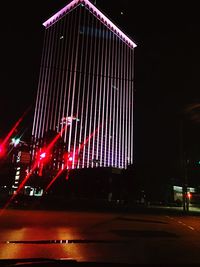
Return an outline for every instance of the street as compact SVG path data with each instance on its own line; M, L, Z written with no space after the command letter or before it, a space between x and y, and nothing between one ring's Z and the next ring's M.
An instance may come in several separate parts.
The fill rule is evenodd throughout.
M54 211L10 210L4 211L0 218L0 258L31 258L35 257L56 258L71 258L80 261L90 261L130 263L200 263L200 217L196 216L186 216L175 214L155 214L116 212Z

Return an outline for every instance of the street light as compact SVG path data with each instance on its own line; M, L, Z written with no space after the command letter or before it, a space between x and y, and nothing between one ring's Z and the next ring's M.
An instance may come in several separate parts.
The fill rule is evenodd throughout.
M21 141L20 138L12 138L11 142L12 140L11 144L14 145L15 148L20 142Z

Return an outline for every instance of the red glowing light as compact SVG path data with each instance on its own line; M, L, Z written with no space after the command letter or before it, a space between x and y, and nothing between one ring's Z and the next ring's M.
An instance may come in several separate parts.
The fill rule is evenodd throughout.
M2 145L0 145L0 154L2 154L4 150Z
M69 178L69 174L68 172L65 178L66 178L67 181Z
M63 157L64 157L64 168L67 169L71 169L73 160L74 160L74 157L72 151L71 153L67 152L66 152Z
M14 194L9 198L7 202L1 210L0 212L0 216L3 212L9 205L19 193L22 189L34 171L38 168L38 164L45 159L47 154L54 145L61 135L62 133L65 129L67 125L66 126L62 128L62 129L52 141L48 146L45 151L45 152L40 153L39 158L39 159L37 158L33 165L33 166L29 172L22 181L21 183ZM54 179L56 180L58 175L59 176L62 172L64 170L60 170L56 177L51 181L54 182ZM15 131L16 127L15 127L16 125L18 126L21 121L23 117L22 117L13 128ZM42 170L43 166L44 165L40 166L39 174L42 174ZM8 135L4 141L4 143L6 142L8 138L7 139ZM3 147L3 144L1 144L1 151ZM49 185L50 188L51 184L51 182ZM10 133L9 134L10 136Z
M1 143L0 146L0 158L4 156L5 152L5 149L3 145Z
M55 137L48 146L46 151L50 151L50 150L55 144L61 136L64 131L67 127L69 125L65 125L61 130Z
M188 192L187 195L188 199L191 199L191 195L192 196L190 192Z
M46 156L46 152L44 152L40 154L40 159L44 159Z
M54 182L55 182L65 169L68 169L68 172L70 171L72 166L72 162L76 160L77 157L73 156L78 154L79 150L83 149L83 148L87 143L95 134L100 128L101 127L97 127L86 139L80 146L80 148L77 147L74 154L66 152L64 155L64 159L65 161L63 169L59 170L55 177L52 180L47 186L45 190L45 192L47 192ZM67 172L66 180L70 179L69 178L69 172L68 174Z

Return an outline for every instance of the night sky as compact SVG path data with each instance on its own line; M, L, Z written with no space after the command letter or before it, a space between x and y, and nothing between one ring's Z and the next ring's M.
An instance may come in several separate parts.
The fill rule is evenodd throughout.
M186 105L200 101L200 22L198 12L197 1L190 1L185 3L181 1L163 1L125 0L121 1L111 0L97 0L97 6L135 41L138 46L135 50L135 152L136 164L147 179L154 177L158 180L166 179L176 176L179 153L179 115ZM0 67L1 82L0 133L2 137L29 106L34 107L43 42L44 30L42 23L57 11L69 2L65 0L44 0L40 1L7 1L1 8L1 29L0 56L1 60ZM198 126L194 126L188 131L193 144L198 140L197 130ZM30 131L32 124L32 113L30 113L22 130ZM196 147L200 147L197 141Z

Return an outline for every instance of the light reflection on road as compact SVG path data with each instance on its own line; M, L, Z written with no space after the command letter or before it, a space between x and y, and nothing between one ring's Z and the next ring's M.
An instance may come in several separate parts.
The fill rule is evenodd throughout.
M66 258L75 259L79 261L101 261L128 263L172 263L200 263L199 244L199 232L185 226L193 227L200 223L200 218L183 218L180 216L174 217L155 214L134 214L98 212L75 212L37 211L7 210L1 218L0 223L0 258L59 258ZM21 241L17 243L6 243L6 241ZM73 243L73 240L82 241ZM95 242L86 242L91 240ZM30 241L38 241L36 243ZM112 243L107 241L115 241ZM53 240L57 242L52 243ZM104 242L97 242L100 240ZM181 225L178 221L182 222Z

